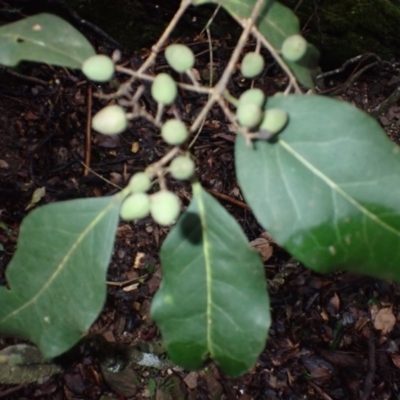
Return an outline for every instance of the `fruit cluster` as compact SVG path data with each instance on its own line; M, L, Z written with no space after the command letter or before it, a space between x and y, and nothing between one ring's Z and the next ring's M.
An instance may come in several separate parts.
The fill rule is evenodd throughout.
M135 192L129 195L123 202L120 211L121 218L128 221L146 217L150 214L157 223L164 226L170 225L178 218L180 211L180 201L177 195L170 191L166 190L162 190L150 195L144 192ZM134 175L132 179L136 176Z
M134 174L130 180L128 186L129 195L124 200L120 210L120 217L126 220L132 220L145 217L150 214L157 223L164 226L169 225L176 220L180 212L180 200L173 192L164 189L152 194L147 193L151 187L151 178L157 174L162 180L165 172L169 172L173 178L180 180L191 179L195 172L195 163L189 155L181 155L174 158L166 169L161 166L161 174L147 171ZM288 115L285 110L273 108L264 110L265 102L265 96L261 89L251 89L244 92L237 101L236 117L240 125L251 130L258 130L260 138L266 139L280 132L286 125L288 121ZM128 117L123 107L116 104L107 106L98 112L92 119L92 128L102 134L114 135L123 132L128 126ZM96 55L86 60L82 66L83 73L90 79L97 82L107 82L114 76L115 68L113 60L105 55ZM195 62L195 56L190 48L181 44L172 44L166 48L164 55L166 60L172 69L179 73L189 73ZM160 106L170 105L175 101L178 91L177 84L168 73L160 73L154 78L151 88L151 94L154 100L158 102ZM182 146L189 139L189 133L185 123L178 119L169 119L161 125L161 136L167 144L174 146ZM307 50L307 41L300 35L291 35L283 42L281 52L284 59L290 62L297 62L303 58ZM265 63L263 56L258 52L249 52L243 58L241 64L241 74L247 78L254 78L263 71Z
M172 224L177 218L180 212L180 200L174 193L164 189L150 195L146 193L151 187L151 180L149 176L152 173L138 172L131 177L127 187L130 193L127 198L123 201L120 211L121 218L128 221L146 217L150 214L157 223L164 226ZM189 155L181 155L174 158L166 171L170 173L172 177L178 180L184 180L189 179L195 174L195 164Z
M269 138L283 130L288 121L288 116L287 112L281 109L272 108L264 111L265 96L260 89L251 89L246 91L240 96L237 107L236 116L238 123L244 127L252 130L257 129L260 133L258 138ZM288 36L282 43L281 52L284 59L290 62L298 62L306 56L308 44L306 40L299 34ZM249 52L244 57L241 64L241 72L244 77L249 78L254 78L263 71L265 62L261 54L257 52Z
M236 115L238 123L245 128L254 129L256 128L259 132L267 132L267 136L265 138L269 138L279 133L286 125L288 121L288 116L287 112L281 109L272 108L270 109L264 110L265 96L261 89L249 89L240 96L237 107ZM265 137L261 133L258 137L263 138Z

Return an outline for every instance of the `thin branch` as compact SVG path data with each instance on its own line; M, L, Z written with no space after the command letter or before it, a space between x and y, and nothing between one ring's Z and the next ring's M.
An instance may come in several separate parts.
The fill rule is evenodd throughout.
M158 54L166 41L172 32L187 9L193 2L190 0L182 0L180 6L178 10L161 36L156 44L152 47L152 51L150 55L147 59L142 65L137 72L141 73L147 70L154 62Z
M285 73L289 78L290 84L295 90L296 93L303 93L299 86L295 77L287 65L276 50L259 31L256 27L253 27L252 32L253 36L263 44L272 55L276 61Z
M201 124L203 119L204 119L214 104L226 89L228 83L235 68L236 64L240 57L244 48L249 35L255 21L261 9L264 4L265 0L257 0L250 17L244 24L245 26L240 37L235 49L232 54L227 66L219 81L214 88L210 98L192 125L190 129L191 132L195 132Z

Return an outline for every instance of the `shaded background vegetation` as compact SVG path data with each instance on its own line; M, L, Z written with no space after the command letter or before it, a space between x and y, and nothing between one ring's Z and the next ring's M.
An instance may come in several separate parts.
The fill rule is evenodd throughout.
M329 1L315 0L282 0L281 2L295 11L300 20L304 35L319 48L322 54L322 66L324 70L334 68L350 58L359 54L373 52L387 61L400 55L400 0L333 0ZM136 51L142 48L149 48L158 38L179 6L180 0L158 1L150 0L65 0L66 4L78 13L80 17L85 19L102 29L129 51ZM186 36L192 37L201 31L212 14L216 4L211 4L198 7L191 7L180 23L174 37ZM16 8L21 7L24 14L30 14L43 11L56 13L65 18L70 19L60 5L60 0L6 0L2 2ZM213 25L213 33L214 37L231 35L235 36L239 31L236 23L221 9ZM6 10L1 12L0 18L5 21L12 19L14 14Z

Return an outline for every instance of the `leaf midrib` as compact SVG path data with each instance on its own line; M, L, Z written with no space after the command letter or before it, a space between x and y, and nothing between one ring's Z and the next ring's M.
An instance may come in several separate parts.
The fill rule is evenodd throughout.
M198 198L199 210L199 214L201 222L202 227L204 260L206 279L206 298L207 296L206 305L206 336L207 346L209 351L212 356L213 352L213 346L211 330L212 318L212 294L211 287L212 283L210 246L209 244L210 242L208 236L206 224L206 212L200 184L197 181L193 186L193 192Z

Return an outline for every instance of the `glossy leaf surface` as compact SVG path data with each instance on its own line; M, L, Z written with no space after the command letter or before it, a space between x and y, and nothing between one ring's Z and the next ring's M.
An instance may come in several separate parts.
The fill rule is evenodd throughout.
M266 290L263 266L257 253L250 248L248 241L237 223L220 204L196 183L193 187L193 199L189 207L181 217L164 242L160 253L163 270L163 277L161 285L153 300L151 312L152 317L160 328L170 358L177 364L190 369L200 369L209 356L219 365L224 372L232 376L240 375L250 369L263 349L270 323L269 302Z
M258 19L256 25L259 31L278 52L280 51L283 41L289 36L296 34L301 34L298 19L291 10L277 1L267 0L261 11ZM291 69L300 83L309 88L314 86L314 76L319 54L316 48L310 44L308 52L313 57L308 57L300 62L286 62ZM232 17L239 21L249 18L257 0L192 0L193 5L199 5L209 3L214 3L221 4Z
M117 196L61 202L41 207L29 214L21 225L17 250L6 270L6 277L9 288L0 287L0 333L24 337L35 343L46 357L52 358L66 351L78 341L98 316L104 304L106 293L105 274L111 257L118 220L120 201Z
M235 150L237 176L245 198L258 220L274 237L278 242L307 266L320 272L344 269L385 278L400 280L400 148L389 140L384 132L374 119L347 103L325 97L306 95L302 96L275 97L268 99L267 106L281 108L289 112L289 124L278 136L275 142L259 141L248 147L241 136L237 138Z
M95 54L94 49L88 41L81 33L68 23L55 15L43 13L35 15L19 21L0 27L0 64L8 66L14 66L24 60L51 64L65 67L76 68L81 68L83 61Z

